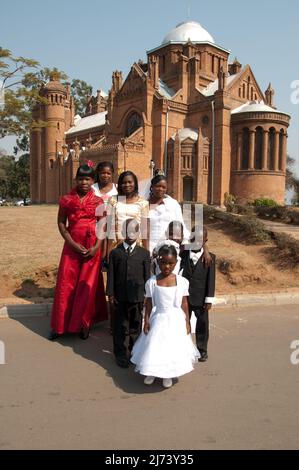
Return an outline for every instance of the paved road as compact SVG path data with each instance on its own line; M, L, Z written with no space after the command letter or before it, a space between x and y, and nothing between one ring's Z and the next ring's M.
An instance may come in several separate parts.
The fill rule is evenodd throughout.
M147 389L131 367L128 371L117 368L111 354L111 338L106 328L97 328L85 343L75 337L66 338L59 343L51 343L45 339L48 329L48 318L25 318L21 320L0 320L0 339L5 342L7 364L0 367L0 449L156 449L299 449L299 366L292 366L290 360L290 343L299 338L299 306L235 310L219 310L211 315L211 330L210 359L205 365L198 364L194 372L184 377L170 390L164 390L159 384Z

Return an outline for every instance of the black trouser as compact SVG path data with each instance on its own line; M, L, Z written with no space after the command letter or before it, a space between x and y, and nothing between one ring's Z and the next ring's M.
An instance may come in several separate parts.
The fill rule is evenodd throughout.
M189 305L189 314L191 319L192 310L197 318L196 325L196 344L199 351L207 353L209 337L209 314L208 310L203 307L198 307Z
M114 306L115 308L113 326L113 334L114 354L118 357L127 357L127 348L131 352L134 344L141 332L142 328L142 316L143 302L139 303L120 302Z

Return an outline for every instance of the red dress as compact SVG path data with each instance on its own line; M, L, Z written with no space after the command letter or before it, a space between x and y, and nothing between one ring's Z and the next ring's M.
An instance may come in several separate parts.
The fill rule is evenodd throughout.
M83 327L88 328L98 321L102 321L108 318L102 273L101 272L101 256L100 249L93 258L85 260L81 254L75 252L66 241L62 253L58 273L51 322L51 329L59 334L80 332ZM102 199L94 195L93 189L81 201L75 189L69 194L60 199L60 207L66 215L68 220L68 230L73 240L88 249L96 244L96 208L103 203Z

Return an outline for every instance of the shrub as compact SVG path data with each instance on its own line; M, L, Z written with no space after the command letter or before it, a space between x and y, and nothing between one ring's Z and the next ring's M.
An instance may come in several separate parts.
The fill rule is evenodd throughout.
M218 210L208 206L204 206L204 216L209 218L213 218L220 221L224 223L224 225L230 224L241 233L245 237L247 242L252 244L265 243L270 240L270 236L263 223L253 216L237 216L230 213L226 213Z
M277 246L280 250L284 251L289 258L291 258L294 264L298 264L299 262L299 241L295 239L291 236L283 233L273 233L273 238Z
M234 206L233 213L241 215L252 216L254 216L255 212L254 207L250 205L247 205L237 204Z
M284 220L288 219L288 211L287 207L283 206L277 206L279 205L275 206L256 206L255 208L255 212L259 217L267 219L275 219Z
M226 208L227 212L233 212L233 210L237 200L236 196L233 195L228 193L225 193L225 196L224 205Z
M264 198L266 199L260 198L262 199L256 199L253 204L254 206L259 207L274 207L278 206L277 202L271 199Z

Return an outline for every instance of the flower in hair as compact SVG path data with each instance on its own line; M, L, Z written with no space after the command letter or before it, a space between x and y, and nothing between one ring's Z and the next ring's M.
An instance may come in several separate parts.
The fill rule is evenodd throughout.
M87 166L88 166L92 168L94 167L94 162L91 160L89 160L86 162Z

